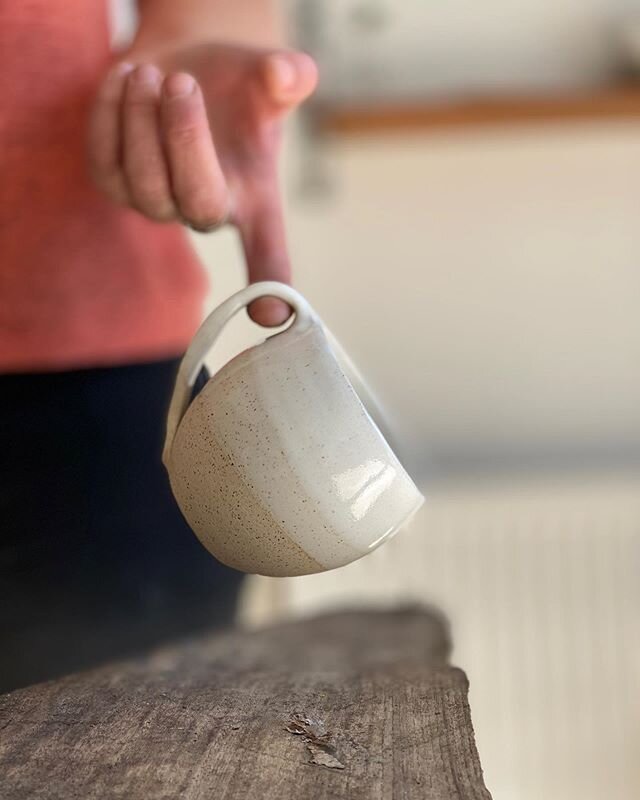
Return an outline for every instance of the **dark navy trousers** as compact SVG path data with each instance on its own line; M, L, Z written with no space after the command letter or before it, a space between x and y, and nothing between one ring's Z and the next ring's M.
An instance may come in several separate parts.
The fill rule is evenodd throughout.
M178 362L174 360L148 364L57 373L0 376L0 692L113 659L192 632L232 623L242 575L219 564L207 553L185 523L173 499L160 458L166 414Z

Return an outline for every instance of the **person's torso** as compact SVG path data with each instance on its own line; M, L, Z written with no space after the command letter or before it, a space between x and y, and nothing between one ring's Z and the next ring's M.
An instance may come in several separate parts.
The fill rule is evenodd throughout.
M180 226L161 226L148 221L135 212L114 207L94 189L87 178L85 147L87 117L92 98L111 60L106 0L0 0L0 300L0 372L54 369L147 360L177 354L185 347L199 319L205 284L204 276Z

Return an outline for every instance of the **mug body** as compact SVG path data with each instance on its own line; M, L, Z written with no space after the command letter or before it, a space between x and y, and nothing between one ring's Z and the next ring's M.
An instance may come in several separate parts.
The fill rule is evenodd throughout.
M246 572L275 576L305 575L343 566L365 555L391 537L424 502L421 495L365 409L333 355L321 325L315 322L299 330L294 326L236 357L212 377L184 414L176 430L167 463L173 492L184 515L203 545L223 563Z

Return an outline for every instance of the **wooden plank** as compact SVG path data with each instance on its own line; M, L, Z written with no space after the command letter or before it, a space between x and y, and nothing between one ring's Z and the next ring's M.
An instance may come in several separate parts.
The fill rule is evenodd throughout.
M439 616L415 609L392 613L351 613L327 616L251 634L236 633L190 642L135 660L17 691L0 698L0 794L4 800L35 798L150 800L156 798L243 800L247 798L295 800L418 800L484 800L491 797L484 786L473 735L464 673L448 665L449 644L445 626Z
M314 119L320 131L343 136L414 131L433 129L548 122L631 119L640 117L640 86L636 84L623 84L587 92L563 93L545 95L485 97L456 100L405 104L381 103L367 106L321 107L314 110Z

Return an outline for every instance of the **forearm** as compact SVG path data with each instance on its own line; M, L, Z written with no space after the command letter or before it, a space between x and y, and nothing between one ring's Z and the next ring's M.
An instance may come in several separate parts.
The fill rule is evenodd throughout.
M281 4L276 0L139 0L140 25L131 49L132 53L141 54L209 41L225 42L263 47L282 46L284 39L282 21L279 13Z

